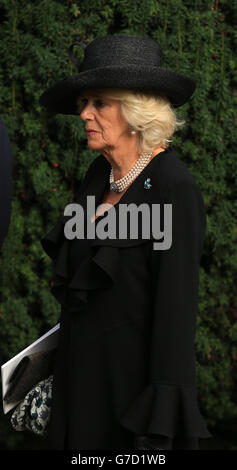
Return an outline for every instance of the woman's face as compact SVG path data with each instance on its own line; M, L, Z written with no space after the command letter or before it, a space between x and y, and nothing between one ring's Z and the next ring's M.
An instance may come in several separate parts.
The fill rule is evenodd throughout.
M116 101L103 96L103 90L88 90L83 92L78 101L78 105L80 116L85 123L86 130L91 129L96 132L87 132L88 146L92 149L103 151L113 151L118 145L118 140L120 147L123 138L124 140L124 145L129 138L129 126L125 119L122 115L120 107L120 103Z

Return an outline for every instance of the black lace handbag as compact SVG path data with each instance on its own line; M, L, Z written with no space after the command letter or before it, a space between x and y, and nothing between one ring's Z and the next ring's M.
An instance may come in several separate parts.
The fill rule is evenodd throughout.
M11 417L11 424L16 431L22 431L29 430L44 437L47 433L51 412L53 376L53 369L55 353L56 349L47 351L37 352L24 357L14 370L9 380L9 386L3 399L8 403L20 402L15 409Z
M15 431L23 431L28 430L40 436L45 436L48 432L48 428L51 414L52 392L53 374L46 379L43 380L30 390L25 397L15 409L11 417L11 424Z

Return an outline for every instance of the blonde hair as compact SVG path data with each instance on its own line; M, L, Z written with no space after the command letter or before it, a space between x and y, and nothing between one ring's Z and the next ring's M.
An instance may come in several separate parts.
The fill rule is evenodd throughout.
M174 141L169 139L174 133L178 129L185 124L185 120L181 120L177 115L169 100L161 94L157 94L147 91L131 90L114 88L116 89L103 89L97 90L106 97L120 102L122 115L123 115L127 122L138 134L138 146L137 151L140 153L150 153L157 147L169 147L169 142Z

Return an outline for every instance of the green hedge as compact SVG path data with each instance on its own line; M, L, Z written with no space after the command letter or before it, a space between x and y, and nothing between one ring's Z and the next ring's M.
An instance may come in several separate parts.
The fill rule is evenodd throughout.
M147 35L158 41L163 49L163 66L188 75L197 82L197 88L191 101L178 110L179 116L186 119L186 126L174 136L173 145L190 170L201 189L206 206L207 231L200 271L200 296L196 340L196 359L199 408L211 428L224 418L237 416L236 376L237 372L237 298L236 294L237 264L236 243L237 239L236 216L237 209L236 188L236 112L237 96L236 55L237 37L235 29L237 14L237 4L229 1L136 0L0 0L0 14L3 19L0 31L0 114L8 130L14 153L14 192L10 228L3 246L0 268L0 337L3 363L57 323L60 307L50 291L53 274L52 262L42 249L40 240L54 225L63 212L65 205L71 202L90 163L98 155L87 148L83 123L78 116L49 116L40 106L38 100L42 92L57 81L77 72L66 53L71 42L78 40L88 44L96 37L112 34ZM24 435L12 433L10 427L0 433L0 447L19 448L24 440ZM83 58L83 51L75 47L77 58ZM8 422L7 417L1 417L2 427Z

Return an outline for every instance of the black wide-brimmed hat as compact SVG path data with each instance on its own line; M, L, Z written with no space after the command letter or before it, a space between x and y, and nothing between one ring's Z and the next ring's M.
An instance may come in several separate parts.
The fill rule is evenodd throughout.
M189 100L196 87L195 82L190 78L177 72L162 67L162 53L160 45L153 39L148 37L108 35L108 36L97 38L87 45L81 42L74 42L68 49L68 55L78 70L77 74L69 77L57 83L44 92L40 97L39 102L51 112L65 114L78 114L76 101L82 91L88 89L120 88L153 92L156 94L167 97L172 105L176 108L181 106ZM80 64L73 54L73 48L76 44L84 48L84 59Z

